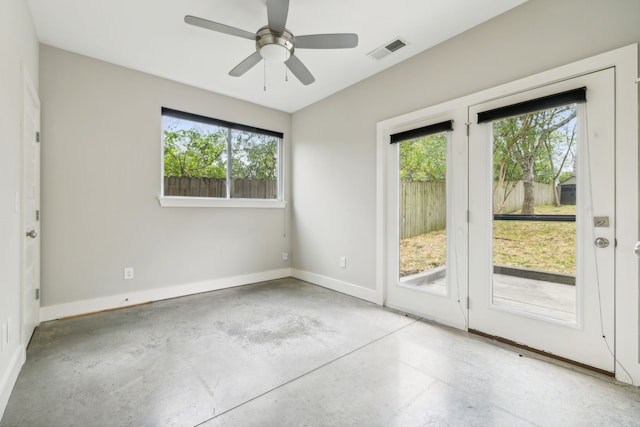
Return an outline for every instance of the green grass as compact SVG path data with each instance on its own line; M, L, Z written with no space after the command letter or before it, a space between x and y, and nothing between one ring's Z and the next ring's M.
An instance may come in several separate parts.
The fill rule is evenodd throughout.
M494 221L494 263L508 266L529 268L558 273L575 274L575 254L576 222ZM446 264L446 237L445 230L428 233L402 240L400 244L400 275L404 276L431 269ZM535 214L575 214L575 206L541 206L535 208Z

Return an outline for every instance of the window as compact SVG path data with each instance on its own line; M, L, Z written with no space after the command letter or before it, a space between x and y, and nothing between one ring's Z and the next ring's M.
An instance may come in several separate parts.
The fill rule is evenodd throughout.
M447 211L447 147L450 143L450 135L453 128L453 121L447 121L391 135L391 144L399 143L398 161L399 183L399 280L404 285L411 286L441 295L446 295L447 243L446 223Z
M281 165L282 140L283 134L170 109L162 107L163 139L163 161L162 194L160 201L162 206L254 206L279 207L282 200Z

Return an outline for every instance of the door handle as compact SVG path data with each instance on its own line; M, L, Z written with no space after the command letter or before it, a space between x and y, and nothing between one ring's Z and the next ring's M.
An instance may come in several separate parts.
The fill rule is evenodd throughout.
M26 233L26 235L27 237L36 238L38 234L36 231L37 230L32 230Z
M605 238L601 237L597 237L599 238L596 238L594 243L597 248L605 248L609 246L609 240Z
M634 248L634 253L636 256L636 257L640 258L640 242L637 242Z

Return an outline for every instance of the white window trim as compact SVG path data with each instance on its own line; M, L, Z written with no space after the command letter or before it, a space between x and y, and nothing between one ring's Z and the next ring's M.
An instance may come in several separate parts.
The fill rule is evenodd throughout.
M212 197L194 197L172 196L164 196L164 122L161 118L160 159L160 194L157 198L161 207L203 208L219 208L284 209L287 205L284 192L284 181L285 173L284 169L285 143L284 136L279 138L278 149L278 174L277 199L271 199L218 198ZM193 113L184 112L188 115Z
M286 207L287 202L283 200L279 200L271 199L267 200L263 199L226 199L218 198L196 197L164 196L157 197L161 207L175 207L198 208L256 208L281 209Z

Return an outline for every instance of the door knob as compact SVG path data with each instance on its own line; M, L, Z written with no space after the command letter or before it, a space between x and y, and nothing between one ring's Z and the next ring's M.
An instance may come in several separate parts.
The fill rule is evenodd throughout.
M605 248L609 246L609 242L608 239L601 237L597 237L599 238L596 238L594 243L596 247L601 248Z
M34 238L39 234L34 230L32 230L26 233L27 238L28 237Z
M636 257L640 258L640 242L637 242L634 248L634 252L636 256Z

